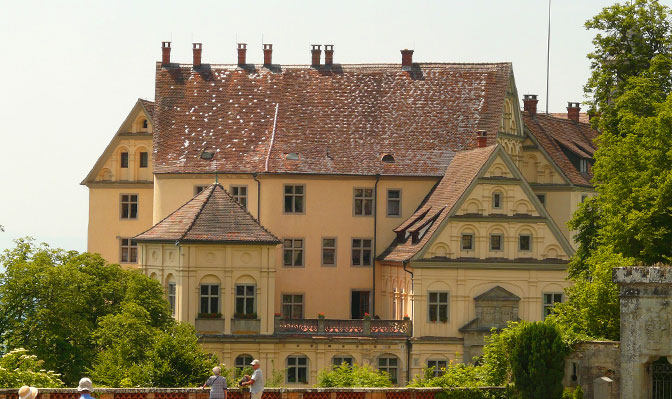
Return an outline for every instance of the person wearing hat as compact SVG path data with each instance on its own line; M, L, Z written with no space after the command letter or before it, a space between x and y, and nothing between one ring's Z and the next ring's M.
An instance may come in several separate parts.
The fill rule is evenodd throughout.
M210 399L226 399L227 394L227 385L226 378L221 376L221 367L215 367L211 370L213 371L213 375L206 381L202 387L203 389L207 386L211 386L210 395Z
M91 396L91 394L94 390L93 387L92 382L89 378L85 377L80 379L79 384L77 390L80 394L80 399L96 399Z
M18 394L18 398L21 399L34 399L36 398L38 393L38 389L34 387L24 386L23 386L19 389Z
M264 387L264 380L262 371L260 368L260 364L259 360L255 359L251 363L254 370L253 375L249 376L249 380L241 383L241 385L250 387L251 399L261 399Z

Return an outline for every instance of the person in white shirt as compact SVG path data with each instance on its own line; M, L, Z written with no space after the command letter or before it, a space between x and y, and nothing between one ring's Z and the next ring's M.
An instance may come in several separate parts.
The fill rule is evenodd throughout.
M249 380L242 383L241 385L250 387L251 399L261 399L264 387L264 379L262 371L260 368L260 364L259 360L255 359L251 363L254 370L253 374L250 376L248 376Z

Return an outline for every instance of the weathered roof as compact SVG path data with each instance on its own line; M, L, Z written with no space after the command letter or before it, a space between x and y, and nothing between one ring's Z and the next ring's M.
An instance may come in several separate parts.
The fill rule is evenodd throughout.
M400 64L370 65L335 65L331 68L312 68L308 66L274 66L270 69L259 66L205 65L195 69L190 65L157 66L155 98L154 173L206 173L211 172L248 173L258 172L374 175L442 176L456 151L475 147L477 129L490 132L487 144L494 144L503 111L506 92L512 71L511 63L467 64L442 64L415 63L411 71L403 71ZM211 161L199 157L205 149L216 153ZM381 162L386 153L394 157L394 163ZM289 153L296 153L299 160L286 160Z
M152 101L139 98L138 101L140 102L147 112L150 119L151 120L153 121L154 115L154 102Z
M189 201L148 230L134 238L138 241L165 241L172 242L176 241L185 242L279 244L280 240L265 228L232 197L220 184L212 184Z
M590 118L587 112L580 112L579 115L579 122L584 123L588 123L590 122ZM549 113L550 116L562 119L568 119L568 114L566 113Z
M523 119L526 126L538 143L573 184L581 186L591 186L592 171L589 164L587 173L581 173L576 165L574 165L568 157L566 151L572 153L581 158L593 158L596 147L594 140L598 137L598 132L591 128L589 124L556 117L544 114L537 114L533 117L527 112L522 112Z
M496 145L458 152L446 170L444 176L424 202L413 215L394 230L399 235L404 234L404 239L401 243L397 240L385 251L378 258L384 261L406 261L418 253L427 243L478 174L498 146ZM414 244L413 235L417 236Z

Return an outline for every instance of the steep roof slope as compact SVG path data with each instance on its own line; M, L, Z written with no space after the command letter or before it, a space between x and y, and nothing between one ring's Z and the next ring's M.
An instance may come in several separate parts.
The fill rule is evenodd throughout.
M224 243L279 244L280 240L267 230L250 214L219 184L213 184L202 191L189 201L148 230L134 238L138 241L166 241Z
M475 131L489 131L489 144L494 144L512 71L511 63L473 64L422 64L414 64L412 71L403 71L400 65L335 65L331 68L311 68L307 66L284 66L240 68L234 65L204 65L198 68L187 65L157 66L154 147L154 173L203 173L212 172L247 173L256 172L373 175L403 175L442 176L456 151L475 147ZM204 150L215 151L213 160L204 160L199 157ZM381 161L384 154L392 154L396 162L389 163ZM296 153L299 160L286 160L288 153Z
M592 176L590 165L587 173L581 173L568 157L565 151L572 153L581 158L592 158L597 148L594 140L598 137L598 132L592 129L588 123L575 122L571 120L559 118L550 115L542 114L531 115L527 112L522 112L524 123L539 144L573 184L581 186L591 186L590 180Z

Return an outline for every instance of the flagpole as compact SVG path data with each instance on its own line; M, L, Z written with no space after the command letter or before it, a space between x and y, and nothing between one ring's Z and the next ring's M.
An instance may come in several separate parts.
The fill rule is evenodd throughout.
M546 88L546 114L550 113L549 112L549 87L550 65L550 45L551 23L551 0L549 0L548 11L548 23L547 46L547 74L546 79L547 77Z

